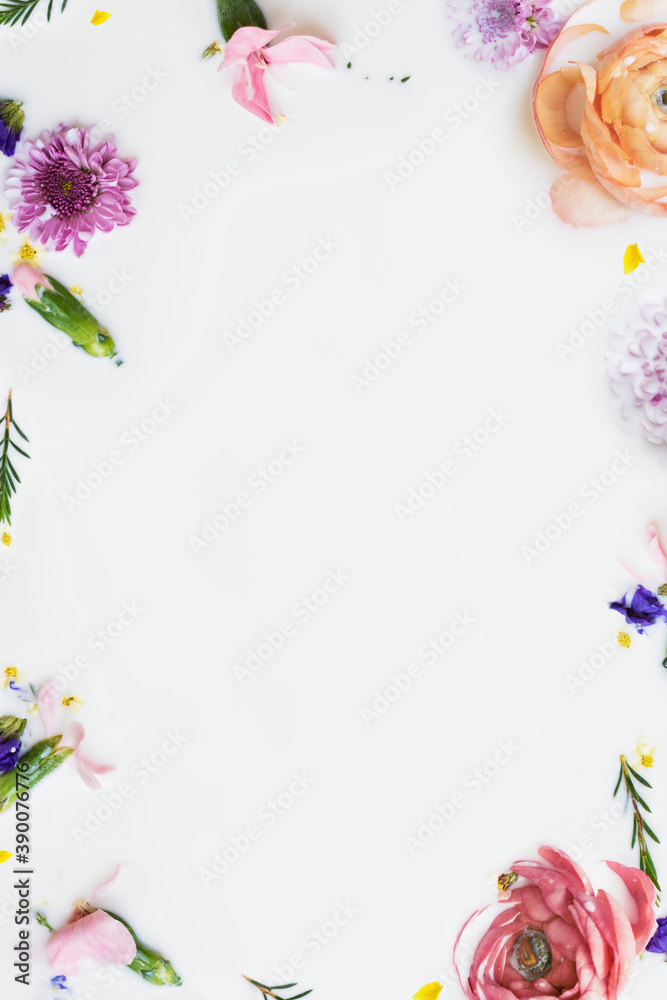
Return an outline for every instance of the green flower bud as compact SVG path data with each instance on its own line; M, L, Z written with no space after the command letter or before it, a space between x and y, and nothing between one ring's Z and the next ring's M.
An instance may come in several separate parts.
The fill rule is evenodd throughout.
M224 37L227 42L240 27L255 26L267 30L267 24L265 16L254 0L216 0L220 26Z
M0 719L0 741L16 739L21 739L23 733L27 724L27 719L10 716L2 716Z
M63 735L56 735L37 743L18 759L15 769L7 773L0 775L0 813L10 807L17 800L17 777L22 785L32 789L45 777L56 769L75 751L71 748L57 749Z
M35 283L36 298L26 296L27 303L53 326L69 336L76 346L80 347L91 356L99 358L116 358L117 353L114 341L108 332L91 312L66 288L52 276L44 275L48 285ZM119 365L123 362L117 359L115 364Z
M161 986L182 986L182 979L175 971L171 963L156 951L143 944L137 937L131 926L116 914L109 911L105 911L114 919L119 921L128 930L136 944L137 952L135 959L128 966L150 984Z

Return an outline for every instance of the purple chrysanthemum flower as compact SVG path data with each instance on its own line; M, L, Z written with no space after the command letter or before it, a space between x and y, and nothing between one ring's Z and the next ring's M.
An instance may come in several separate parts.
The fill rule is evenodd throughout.
M621 601L611 602L608 607L623 614L627 623L634 626L638 632L642 633L661 619L667 620L667 610L656 595L643 586L638 584L629 606L626 604L627 596L626 594Z
M657 920L658 928L646 947L647 951L655 953L667 953L667 917L659 917Z
M12 100L0 100L0 152L9 157L14 155L17 143L20 139L25 117L20 103Z
M506 69L522 61L538 47L548 47L557 35L560 26L548 4L526 0L448 0L449 17L459 21L453 33L458 45L471 48L476 59L492 61L498 69Z
M10 771L15 767L22 742L18 738L14 738L0 742L0 773L4 773Z
M613 391L620 401L623 422L629 427L638 422L650 443L667 444L667 301L651 302L643 305L636 320L628 325L624 332L616 332L611 335L607 353L607 373L611 381Z
M96 230L111 232L115 226L128 225L136 213L127 194L139 183L132 176L138 161L118 157L116 146L111 142L103 141L93 146L89 129L60 125L57 131L43 133L36 141L26 140L7 174L6 196L15 211L14 220L21 232L28 230L31 240L60 251L72 243L76 256L81 256Z

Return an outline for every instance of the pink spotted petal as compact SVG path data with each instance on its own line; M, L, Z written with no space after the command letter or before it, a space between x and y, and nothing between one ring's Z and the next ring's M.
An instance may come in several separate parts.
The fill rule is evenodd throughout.
M136 945L131 935L124 925L102 910L97 910L92 913L67 924L52 934L46 943L46 954L49 964L58 975L73 976L78 975L87 968L96 965L129 965L136 956Z

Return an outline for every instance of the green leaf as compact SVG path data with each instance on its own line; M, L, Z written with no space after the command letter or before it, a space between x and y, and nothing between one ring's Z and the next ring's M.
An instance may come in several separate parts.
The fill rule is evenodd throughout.
M635 770L628 764L628 769L638 781L647 787L652 789L652 785Z
M618 780L615 788L613 793L613 797L616 797L617 794L621 785L621 783L623 779L623 768L621 768L620 771Z
M633 790L634 794L637 801L647 812L651 813L651 810L647 803L638 794L634 788Z
M657 843L660 844L660 840L646 822L644 819L643 824L645 832Z
M633 817L633 828L631 844L631 849L635 849L634 848L636 842L637 830L637 818L635 814Z

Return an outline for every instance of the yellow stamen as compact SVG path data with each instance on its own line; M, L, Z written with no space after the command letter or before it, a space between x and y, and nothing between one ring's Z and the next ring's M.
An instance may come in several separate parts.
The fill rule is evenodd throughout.
M620 647L627 648L631 647L631 637L628 633L624 632L619 632L617 636L617 642Z
M653 756L649 754L641 755L641 767L652 767L654 764L654 760Z
M1 540L4 545L8 547L12 544L12 536L5 532L2 535Z
M5 668L5 673L6 677L13 679L17 679L18 673L16 666L9 666Z
M81 286L77 285L72 285L70 288L70 292L74 295L79 295L80 297L83 293L83 290Z
M32 261L36 256L36 252L34 248L28 244L23 244L20 249L19 254L22 260L28 261Z
M83 704L83 699L79 696L67 696L62 699L62 706L69 708L73 708L76 712L80 709Z

